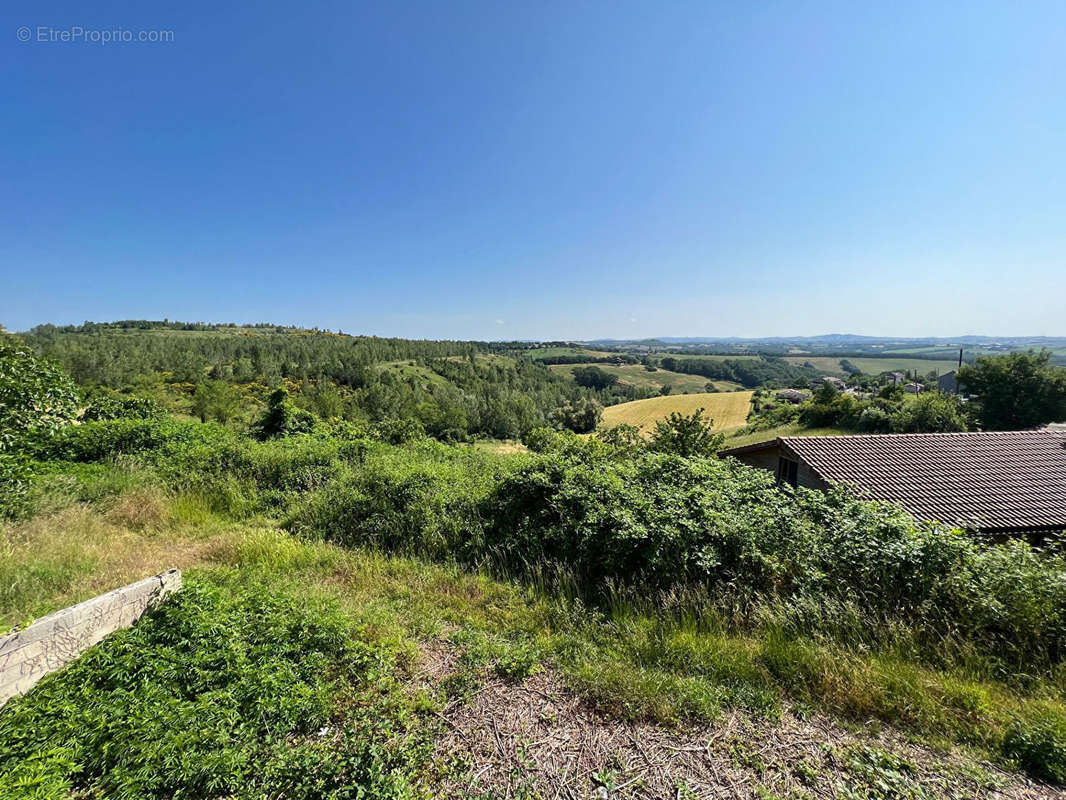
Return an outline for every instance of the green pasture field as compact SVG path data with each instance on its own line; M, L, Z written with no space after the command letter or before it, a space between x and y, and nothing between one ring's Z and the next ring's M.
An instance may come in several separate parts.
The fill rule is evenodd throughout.
M592 358L609 357L622 355L620 353L607 351L589 349L577 347L545 347L521 351L518 351L534 359L553 358L565 356L586 356Z

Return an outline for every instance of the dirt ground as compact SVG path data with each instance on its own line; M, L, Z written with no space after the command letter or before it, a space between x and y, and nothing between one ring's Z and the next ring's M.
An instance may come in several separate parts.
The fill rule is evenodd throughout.
M446 777L437 796L451 798L542 798L546 800L575 800L589 798L761 798L817 798L919 800L938 798L1063 798L1066 794L956 750L941 752L910 743L898 733L883 728L850 730L828 715L787 710L780 719L762 719L739 712L725 715L713 724L675 728L616 720L588 705L550 672L542 672L516 684L490 676L467 702L450 704L442 713L444 733L437 743L437 758ZM434 645L424 655L421 680L430 685L446 679L455 667L448 649Z

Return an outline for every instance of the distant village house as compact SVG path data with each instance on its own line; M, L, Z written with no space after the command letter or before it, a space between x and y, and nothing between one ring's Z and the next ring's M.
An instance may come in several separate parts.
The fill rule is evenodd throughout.
M958 385L956 377L956 371L953 370L943 375L939 376L937 383L937 387L940 392L950 394L958 394Z
M807 398L805 393L795 389L784 389L776 392L776 396L780 401L796 404L802 403Z
M842 391L845 389L846 385L845 381L835 376L826 376L826 377L810 382L810 388L815 391L825 384L829 384L837 389Z

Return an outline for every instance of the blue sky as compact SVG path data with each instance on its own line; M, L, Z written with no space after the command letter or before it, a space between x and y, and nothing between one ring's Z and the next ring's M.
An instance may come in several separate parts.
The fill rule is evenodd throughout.
M439 338L563 338L861 333L878 335L1066 334L1066 3L754 3L262 2L257 4L7 1L0 12L0 322L17 331L41 322L150 318L293 323L362 333ZM171 30L174 40L157 44L39 41L77 26L85 30Z

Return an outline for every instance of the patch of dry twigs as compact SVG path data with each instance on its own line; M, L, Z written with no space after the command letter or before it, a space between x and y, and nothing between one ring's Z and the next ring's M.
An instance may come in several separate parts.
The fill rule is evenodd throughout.
M443 786L435 787L434 796L453 798L489 797L570 800L589 798L866 798L1063 798L1066 794L956 751L943 753L910 743L892 731L854 733L827 715L784 713L780 719L768 720L733 711L712 724L679 728L615 719L590 706L549 671L537 674L517 685L489 676L469 702L449 704L442 713L444 731L437 744L438 762L448 762ZM446 647L435 643L425 651L421 679L432 685L446 678L456 663ZM879 754L888 754L888 773L882 772Z

